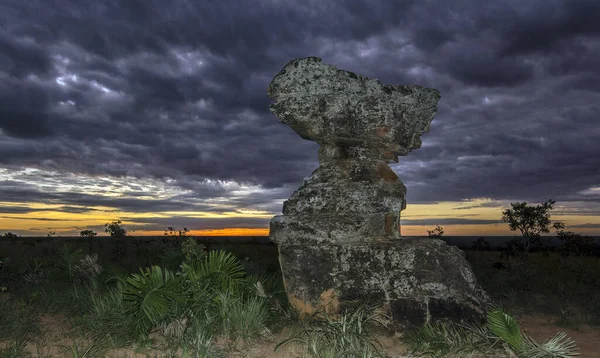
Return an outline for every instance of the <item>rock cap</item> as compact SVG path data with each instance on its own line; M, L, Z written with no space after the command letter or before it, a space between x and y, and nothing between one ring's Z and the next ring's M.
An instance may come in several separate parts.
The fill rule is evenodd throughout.
M378 80L357 75L324 63L317 57L306 57L290 61L274 78L269 86L268 94L274 101L269 108L282 122L291 126L302 138L315 141L322 145L364 148L362 152L372 159L382 159L396 162L399 155L407 155L411 150L421 147L420 136L429 130L430 124L437 111L437 103L441 96L437 90L416 85L382 85Z

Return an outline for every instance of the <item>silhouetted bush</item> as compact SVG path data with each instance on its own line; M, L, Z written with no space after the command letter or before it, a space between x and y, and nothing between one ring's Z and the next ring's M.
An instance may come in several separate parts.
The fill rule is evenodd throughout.
M442 238L444 232L442 227L438 225L437 227L432 230L428 230L428 237L431 238Z
M493 268L500 270L507 270L508 268L509 267L505 264L501 262L494 262L492 265Z
M519 256L523 253L525 252L525 250L522 241L518 239L514 239L507 241L504 248L502 249L501 258L507 259Z
M85 238L93 238L98 234L92 230L84 230L80 232L80 237Z
M170 237L176 237L174 238L181 237L187 237L189 233L189 228L188 230L185 226L183 229L184 230L178 230L174 227L169 227L165 230L164 235Z
M569 256L587 256L589 257L596 256L600 253L600 249L599 245L595 243L594 239L588 236L585 236L569 231L558 230L557 233L558 238L562 241L562 243L559 249L560 254L564 257Z
M480 237L472 244L472 248L473 250L482 251L488 251L492 248L491 247L489 243L484 237Z

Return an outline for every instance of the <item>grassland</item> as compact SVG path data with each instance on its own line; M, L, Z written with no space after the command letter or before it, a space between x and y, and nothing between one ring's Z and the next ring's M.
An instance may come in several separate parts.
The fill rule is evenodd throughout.
M207 254L201 246L175 246L149 255L136 255L145 259L138 264L143 269L130 269L139 263L132 262L120 266L128 257L99 257L92 252L66 246L37 257L26 255L4 259L0 274L0 286L7 290L0 293L0 357L328 357L404 357L411 346L401 338L386 335L378 317L367 307L335 318L319 315L302 321L288 305L278 267L276 247L247 245L234 248L236 255L219 250ZM522 331L545 340L554 334L540 320L569 333L580 347L591 346L584 356L591 356L595 337L600 337L600 259L585 257L562 257L557 254L533 253L527 258L503 258L498 251L467 251L466 256L481 284L503 310L523 323ZM536 334L536 329L547 335L543 338ZM502 357L503 348L496 351Z

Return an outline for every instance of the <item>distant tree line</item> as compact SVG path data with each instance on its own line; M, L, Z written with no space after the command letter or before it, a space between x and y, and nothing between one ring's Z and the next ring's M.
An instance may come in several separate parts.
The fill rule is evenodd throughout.
M557 237L562 242L558 250L563 256L600 256L600 247L591 237L564 230L565 224L559 221L551 222L550 217L550 211L554 209L555 202L551 199L539 205L532 206L524 202L511 203L511 208L502 211L502 221L508 224L511 231L519 231L522 235L507 242L503 249L505 257L518 256L526 257L532 252L549 252L552 248L544 247L542 241L542 234L549 234L551 228L555 228ZM127 237L127 231L120 220L104 224L105 232L112 237ZM179 230L174 227L169 227L163 232L166 237L188 237L190 231L185 227ZM472 244L471 249L482 251L490 250L491 246L485 238L480 237ZM442 239L444 234L443 228L438 225L432 230L427 230L429 238ZM80 232L80 237L88 239L96 237L97 233L92 230L84 230ZM7 232L1 237L6 238L15 238L19 236L11 232ZM49 232L48 237L54 236L55 232Z
M127 231L120 220L116 220L111 222L104 225L104 231L112 237L127 237ZM170 237L187 237L190 230L186 227L179 230L174 227L166 227L168 228L164 231L164 235ZM88 229L80 231L80 237L82 238L91 239L97 237L97 232ZM8 232L2 235L3 238L15 238L20 237L12 232ZM57 233L51 231L46 235L49 237L53 237Z
M558 252L563 256L595 256L600 257L600 247L591 237L564 230L565 224L559 221L551 222L550 217L550 212L554 207L555 202L551 199L539 205L531 206L524 202L511 203L511 208L502 211L502 221L509 224L510 231L519 231L522 235L507 242L502 254L507 257L519 256L525 258L532 252L542 252L547 253L554 249L543 246L542 234L549 234L552 227L556 230L556 234L561 243ZM489 242L481 236L472 244L471 249L481 251L487 251L491 249ZM443 228L438 225L435 229L427 231L429 238L442 238L444 233Z

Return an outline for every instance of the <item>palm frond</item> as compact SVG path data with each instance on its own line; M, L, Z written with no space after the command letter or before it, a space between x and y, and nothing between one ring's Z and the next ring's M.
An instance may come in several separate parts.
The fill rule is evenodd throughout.
M98 255L99 254L95 253L91 255L86 254L79 262L75 267L75 271L85 278L89 280L93 280L101 274L103 270L102 266L98 264Z
M229 306L229 310L226 321L229 326L227 330L234 336L241 339L248 340L255 337L269 334L266 324L269 318L269 311L265 299L258 297L253 297L246 301L239 300L234 300Z
M166 269L162 269L158 266L154 266L150 269L140 270L142 274L133 274L124 280L125 287L123 289L123 300L129 303L130 307L125 310L125 314L130 315L136 318L141 329L146 329L162 320L169 311L171 302L183 302L185 298L182 293L179 279L171 272Z
M243 267L237 258L233 254L220 250L212 251L201 260L195 260L182 264L182 271L191 282L208 281L213 288L221 292L224 292L236 290L243 282L245 274Z
M326 314L316 314L300 329L295 331L283 341L276 345L276 350L285 345L292 344L302 346L305 350L305 357L319 358L324 357L383 357L380 351L381 345L377 338L373 329L375 325L383 324L383 317L375 313L373 307L362 305L352 311L346 311L338 319L334 319Z
M75 274L76 267L81 261L84 258L83 251L80 249L73 251L66 245L58 250L58 255L56 263L57 263L59 267L66 271L70 278Z
M487 336L480 331L465 327L455 324L443 322L423 324L418 329L408 332L402 337L402 341L415 353L440 357L453 353L454 354L461 353L466 354L471 353L488 351L488 341Z
M157 261L161 267L165 267L169 269L177 269L185 259L184 253L180 249L176 248L169 248L163 252L159 257Z
M545 343L539 344L529 337L522 335L517 321L499 308L488 312L486 326L480 326L469 324L436 323L426 324L413 331L407 332L401 340L415 353L430 356L441 357L450 354L471 354L478 353L488 356L502 348L510 357L537 358L570 358L578 355L575 343L566 337L565 333L561 332Z
M505 313L500 309L496 309L489 312L487 316L487 326L490 331L508 344L514 351L520 351L523 343L523 337L521 334L518 322L511 316Z
M528 336L525 336L523 350L524 356L532 358L569 358L578 356L577 349L574 341L566 336L565 332L559 332L551 339L541 344L536 342Z

